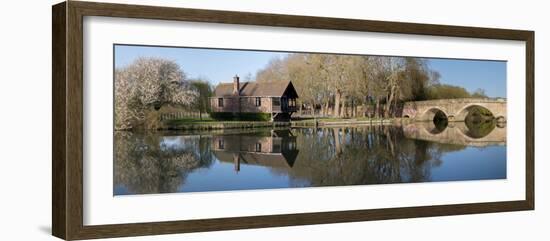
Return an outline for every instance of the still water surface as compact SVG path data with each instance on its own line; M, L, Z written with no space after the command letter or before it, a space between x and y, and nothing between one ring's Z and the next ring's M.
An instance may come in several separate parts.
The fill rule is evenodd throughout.
M500 179L506 178L506 127L496 125L477 127L459 123L443 127L428 123L416 123L403 126L370 126L314 128L232 130L189 132L153 132L147 133L125 132L115 132L114 189L114 195L212 191L331 186L424 182Z

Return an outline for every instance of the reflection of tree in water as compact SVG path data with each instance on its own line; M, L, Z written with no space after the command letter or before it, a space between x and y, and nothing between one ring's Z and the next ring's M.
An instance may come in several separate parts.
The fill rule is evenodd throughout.
M208 139L198 136L187 136L184 140L166 141L166 137L152 133L115 132L115 140L114 185L126 188L129 193L136 194L176 192L183 183L188 173L193 170L200 167L209 166L212 161L212 156Z
M280 138L281 146L290 148L297 155L288 155L283 149L282 153L289 165L275 165L273 157L255 161L253 165L262 165L274 174L290 177L290 186L334 186L417 182L431 181L431 167L440 166L443 153L464 149L461 145L440 144L432 142L405 138L401 128L389 126L371 126L369 127L307 128L294 129L286 132L278 131L275 138ZM184 135L162 136L159 132L147 133L115 132L115 192L125 192L135 194L178 192L179 188L183 186L189 173L199 168L208 168L218 157L214 156L215 148L211 143L216 143L212 136ZM238 134L236 139L225 139L227 152L231 146L242 148L253 137L264 138L266 132L249 132ZM250 159L243 165L252 165ZM266 148L268 143L274 144L280 142L270 142L266 140ZM267 137L272 136L273 132L268 132ZM254 154L246 152L249 157ZM292 137L292 141L284 140ZM228 162L233 162L232 157ZM249 169L243 168L243 172Z
M497 122L495 118L491 112L487 109L482 107L475 106L470 108L469 114L465 117L465 124L468 128L465 134L472 138L481 138L486 136L493 131L496 126Z
M424 141L407 139L403 137L402 129L389 126L372 126L374 127L345 128L296 129L292 131L298 136L297 143L300 152L294 165L291 170L273 170L287 173L298 184L306 180L310 181L310 186L328 186L417 182L430 181L430 169L441 164L441 157L444 152L460 150L464 146L445 145Z
M482 138L486 136L492 132L495 128L497 126L497 122L493 119L489 120L472 120L466 119L465 124L467 128L467 130L464 134L472 138Z

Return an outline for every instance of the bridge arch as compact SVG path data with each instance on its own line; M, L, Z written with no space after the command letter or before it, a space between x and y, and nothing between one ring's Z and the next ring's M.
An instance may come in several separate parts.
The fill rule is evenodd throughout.
M425 131L431 135L436 136L444 132L447 128L447 124L445 122L443 125L439 124L437 124L433 121L428 121L430 122L424 122L424 124L423 126Z
M495 116L496 121L499 123L507 122L506 121L506 117L502 115L499 115Z
M426 109L420 116L420 120L423 121L435 121L433 120L437 117L442 117L448 119L449 117L448 112L444 111L446 110L440 107L436 106Z
M403 107L401 116L404 117L408 116L408 117L417 121L426 121L433 120L434 115L433 114L435 110L441 110L446 115L449 122L460 121L464 121L473 106L478 106L487 110L500 122L506 122L507 117L506 104L506 99L498 98L465 98L461 99L442 99L405 102Z

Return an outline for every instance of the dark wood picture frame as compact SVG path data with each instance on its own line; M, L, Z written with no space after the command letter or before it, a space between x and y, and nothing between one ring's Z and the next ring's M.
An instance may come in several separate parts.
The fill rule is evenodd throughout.
M174 8L87 2L68 1L52 6L52 83L53 124L52 155L52 232L54 236L68 240L177 233L253 228L376 220L451 215L527 210L534 210L534 32L530 31L423 24L315 17ZM88 226L83 224L83 16L98 16L202 22L340 30L476 38L525 41L526 45L525 53L526 63L526 154L525 158L526 172L525 200L480 203L393 208L293 214L160 222Z

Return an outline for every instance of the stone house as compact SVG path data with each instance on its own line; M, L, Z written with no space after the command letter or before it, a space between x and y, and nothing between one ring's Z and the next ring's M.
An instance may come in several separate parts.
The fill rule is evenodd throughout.
M238 76L234 76L233 83L221 83L217 85L214 92L214 96L210 98L210 102L211 112L242 113L266 113L271 114L271 120L277 119L280 120L290 119L292 113L296 112L297 101L298 95L291 81L255 82L240 82Z

